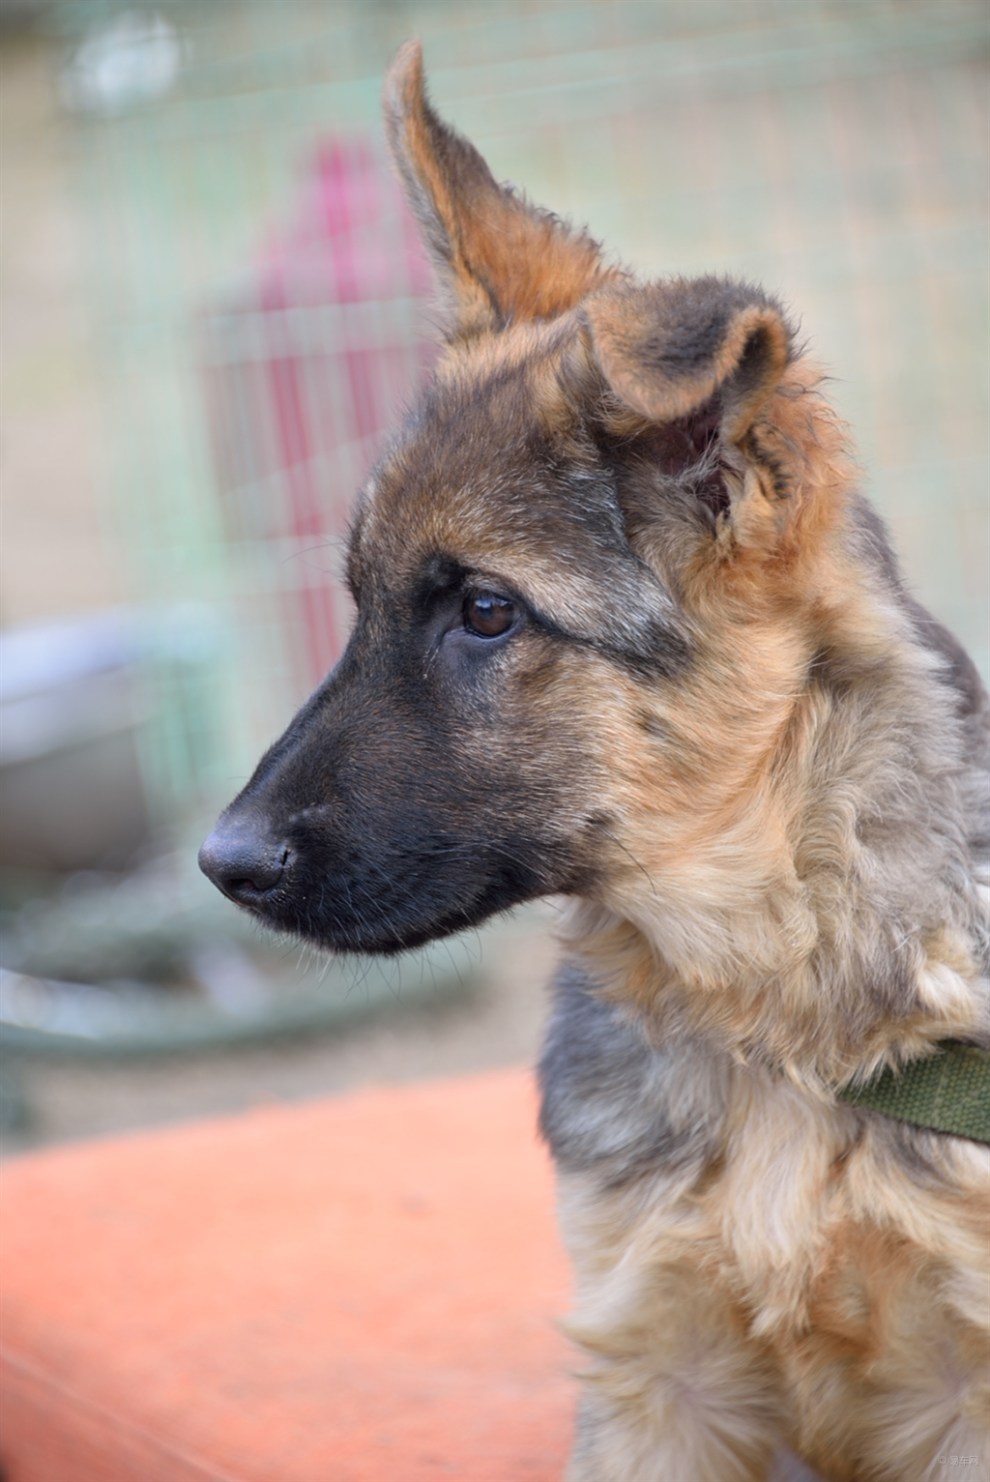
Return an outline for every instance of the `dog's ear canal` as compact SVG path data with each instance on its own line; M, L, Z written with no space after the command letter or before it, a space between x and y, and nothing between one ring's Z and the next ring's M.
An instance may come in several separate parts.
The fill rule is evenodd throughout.
M659 427L701 428L718 441L718 456L727 476L725 503L741 535L753 524L750 513L780 528L798 450L790 445L778 426L774 399L793 355L792 333L780 307L757 287L709 276L693 280L672 280L644 286L612 285L590 296L584 309L593 358L610 391L619 418Z
M420 43L411 40L399 51L385 82L385 117L390 146L435 264L453 301L449 335L456 340L522 320L551 318L573 307L591 290L611 275L602 265L599 247L585 234L573 232L552 215L533 206L494 179L483 158L470 143L437 118L426 96Z

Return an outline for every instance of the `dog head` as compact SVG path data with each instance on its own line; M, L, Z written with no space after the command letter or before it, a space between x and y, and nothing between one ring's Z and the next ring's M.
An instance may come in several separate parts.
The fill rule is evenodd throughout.
M782 815L754 822L815 656L844 622L862 662L870 662L869 625L857 636L847 617L857 589L848 539L849 480L840 438L779 305L756 287L716 278L641 283L604 259L596 244L497 183L474 148L435 117L424 92L420 49L410 43L388 76L385 112L393 150L441 280L447 307L444 352L433 380L358 498L347 567L358 616L344 658L267 754L201 851L201 865L223 891L271 925L332 948L393 952L480 922L499 910L547 893L572 893L634 915L667 910L672 922L689 891L744 901L741 881L791 882Z

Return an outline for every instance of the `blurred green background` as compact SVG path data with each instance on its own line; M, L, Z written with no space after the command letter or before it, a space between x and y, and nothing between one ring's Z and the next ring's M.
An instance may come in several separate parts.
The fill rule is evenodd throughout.
M16 1144L349 1083L526 1056L537 1034L547 914L399 970L310 968L247 935L193 868L198 837L333 658L349 620L336 578L350 498L429 358L429 298L423 266L383 159L378 109L382 72L403 38L422 38L435 103L482 148L497 175L590 229L619 256L651 272L723 271L762 281L788 304L833 380L831 393L853 428L866 485L890 523L912 587L990 671L988 440L988 12L983 0L722 0L510 0L497 6L430 0L173 0L39 4L1 0L3 529L0 652L0 902L6 927L0 1021ZM325 1043L269 1045L271 1034L331 1026L384 1007L393 1017ZM159 1046L201 1054L135 1070L131 1055ZM201 1058L238 1039L253 1045L238 1060ZM85 1060L104 1052L113 1073Z

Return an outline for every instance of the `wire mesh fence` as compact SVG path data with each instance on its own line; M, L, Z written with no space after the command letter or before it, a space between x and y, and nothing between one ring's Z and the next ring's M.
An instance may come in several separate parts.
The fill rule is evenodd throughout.
M350 498L429 359L427 274L383 158L378 104L382 71L395 48L410 33L423 38L434 96L443 113L476 140L497 174L590 229L621 257L654 272L724 271L762 281L790 305L835 381L833 395L854 427L868 486L892 524L914 588L962 636L988 670L987 247L987 13L982 3L746 0L509 0L496 8L447 4L158 0L145 8L79 0L57 9L64 101L76 113L74 176L101 340L114 377L107 429L116 465L115 509L127 532L134 596L158 615L169 640L147 671L151 691L144 749L147 789L161 821L185 823L224 801L338 652L349 619L337 578Z

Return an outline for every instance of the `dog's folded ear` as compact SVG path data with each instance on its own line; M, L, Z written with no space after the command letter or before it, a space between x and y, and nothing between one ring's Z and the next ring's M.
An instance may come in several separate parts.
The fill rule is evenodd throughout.
M640 286L631 283L611 284L592 294L581 308L593 362L609 390L606 400L619 433L635 432L636 427L670 429L670 437L659 445L677 449L678 466L669 471L685 476L693 466L700 500L712 515L725 514L737 545L766 550L779 546L778 536L792 526L805 501L796 497L824 472L822 429L807 398L801 397L803 378L790 372L796 359L791 329L780 306L756 286L705 276L694 280L671 280Z
M523 320L551 318L570 309L611 274L602 264L599 247L588 236L572 231L551 214L534 207L510 189L497 183L477 149L438 118L426 97L420 43L411 40L398 53L385 83L385 115L389 142L434 262L453 301L449 335L456 340Z
M758 288L728 280L707 277L642 286L616 285L594 295L584 307L598 363L616 398L649 422L669 423L689 415L717 399L723 435L733 442L743 435L780 381L791 356L791 334L780 308Z

